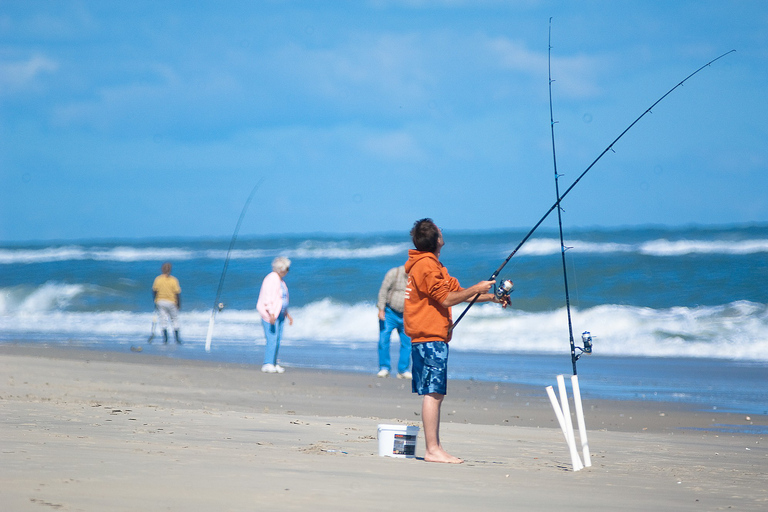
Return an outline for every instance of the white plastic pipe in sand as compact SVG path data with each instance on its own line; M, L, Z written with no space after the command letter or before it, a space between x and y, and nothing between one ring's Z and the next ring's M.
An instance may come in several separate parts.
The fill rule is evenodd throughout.
M558 375L557 379L560 395L560 403L559 403L552 386L548 386L546 390L549 397L567 444L571 458L574 471L579 471L584 467L576 449L576 444L571 420L567 394L565 388L564 379L562 375Z
M205 347L205 352L210 352L212 337L214 326L215 316L215 312L216 311L212 310L207 333Z
M582 454L585 467L589 467L592 465L588 442L584 416L577 374L571 377L572 388L574 399L574 406L576 410L578 427L579 429L579 437L582 447Z
M563 375L557 375L557 381L559 393L559 400L565 422L565 426L567 431L566 435L571 441L574 448L576 446L573 427L570 410L570 403L568 398L567 389L566 389Z
M568 435L568 430L566 426L566 421L560 408L552 386L548 386L546 389L567 444L570 454L574 471L578 471L583 468L583 467L575 447L575 440Z

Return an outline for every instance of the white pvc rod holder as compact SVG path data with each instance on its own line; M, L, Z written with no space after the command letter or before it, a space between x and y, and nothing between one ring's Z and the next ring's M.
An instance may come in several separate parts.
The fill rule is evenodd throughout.
M588 442L583 409L577 374L571 377L572 388L574 399L574 406L576 410L577 420L579 431L579 438L581 443L583 460L584 459L584 467L591 467L591 459Z
M212 310L210 319L206 338L205 349L206 353L210 351L213 332L214 328L215 316L215 312Z
M565 407L561 406L555 394L552 386L545 387L567 444L571 458L572 464L574 471L579 471L584 467L579 457L576 446L568 404L567 394L565 394L564 383L562 381L562 386L560 390L561 394L561 400L565 402ZM558 384L561 384L562 378L561 374L558 379ZM568 414L564 414L564 409L568 410Z
M567 436L571 441L574 448L576 447L573 425L571 416L570 407L567 391L566 389L563 375L558 375L557 380L560 404L565 421L565 425L567 430Z

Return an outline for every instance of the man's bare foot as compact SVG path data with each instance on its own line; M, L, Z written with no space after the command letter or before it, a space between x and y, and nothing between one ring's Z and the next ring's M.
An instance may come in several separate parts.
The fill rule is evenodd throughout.
M434 452L429 452L425 453L424 461L430 462L459 464L464 462L463 460L453 456L441 449Z

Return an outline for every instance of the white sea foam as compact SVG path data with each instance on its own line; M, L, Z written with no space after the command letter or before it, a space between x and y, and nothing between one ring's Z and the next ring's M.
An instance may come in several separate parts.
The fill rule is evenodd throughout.
M239 249L234 249L229 253L230 259L234 260L245 259L254 259L268 257L278 254L276 251L272 251L256 249L247 250ZM206 251L202 251L198 253L198 257L207 259L220 260L225 260L228 250L208 250Z
M139 247L122 246L111 248L72 246L62 246L37 249L0 249L0 264L24 264L87 260L128 262L149 261L179 261L197 259L209 259L222 260L226 258L227 250L194 250L183 248ZM410 244L376 244L364 247L352 247L342 242L315 242L307 241L292 249L235 249L230 252L230 259L253 259L283 255L291 258L304 259L365 259L391 256L407 252Z
M39 249L0 249L0 263L6 264L23 263L36 263L85 259L85 251L82 247L72 246L66 246L62 247L50 247Z
M576 240L570 241L565 239L564 244L566 247L581 253L601 253L632 252L636 247L630 244L606 243L595 243ZM560 239L540 238L536 239L532 239L522 246L518 254L530 256L545 256L559 253L561 249Z
M178 248L137 248L126 246L103 250L88 250L83 252L88 256L82 259L92 259L102 261L118 261L123 262L163 260L174 260L176 261L193 259L198 254L194 251Z
M36 249L0 249L0 264L24 264L84 260L125 262L206 259L223 260L227 254L227 250L196 250L179 247L140 247L122 246L110 248L74 246L61 246ZM635 244L590 242L581 240L566 240L565 245L575 252L586 254L632 253L660 257L671 257L692 254L710 254L743 255L768 252L768 240L762 239L734 241L700 240L674 240L658 239ZM230 259L244 259L269 258L280 255L298 259L362 259L387 257L405 253L411 247L409 243L384 243L358 247L342 241L308 241L300 242L295 248L271 249L233 249L230 254ZM560 253L560 240L555 238L533 238L521 247L518 255L535 256L546 256ZM509 248L505 245L497 250L501 254L506 254Z
M87 286L79 284L64 284L53 282L48 282L38 287L32 288L21 286L0 289L0 314L31 313L46 312L66 308L71 300L85 291Z
M650 255L657 256L677 256L689 254L724 254L741 255L768 252L768 240L719 241L682 240L676 241L672 241L661 239L640 244L639 252Z
M378 244L367 247L350 247L347 243L327 242L319 243L310 241L302 243L298 248L291 250L283 251L280 253L291 258L337 259L358 259L383 257L406 253L411 246L405 243L399 244Z
M136 261L188 260L195 257L196 252L178 248L139 248L127 246L107 248L72 246L64 246L60 247L50 247L39 249L0 249L0 264L21 264L42 263L66 261L81 261L85 260L131 262Z
M691 254L709 254L742 255L768 252L768 240L759 239L753 240L732 241L682 240L672 241L664 239L659 239L636 244L606 243L598 243L579 240L565 240L564 245L575 252L586 254L635 253L660 257L666 257L681 256ZM530 239L520 250L518 255L537 256L545 256L560 253L561 247L559 239L549 238Z
M654 309L615 305L605 305L572 313L576 345L581 345L581 332L588 330L593 334L595 355L719 358L749 361L768 361L768 305L743 301L716 307ZM43 335L53 340L69 340L87 336L109 339L140 339L149 335L153 313L107 312L69 312L52 310L52 304L81 292L76 286L52 285L27 301L24 306L10 312L4 303L0 315L0 340ZM567 353L570 347L565 310L533 313L513 310L507 311L486 304L473 307L456 330L452 344L453 350L510 353ZM351 348L370 346L374 350L378 336L377 310L373 303L343 304L326 299L293 309L294 325L285 325L284 344L326 344ZM214 338L216 346L225 349L227 345L263 344L264 338L260 318L255 310L225 310L217 315ZM201 348L208 326L210 311L190 311L180 313L184 336L194 347Z

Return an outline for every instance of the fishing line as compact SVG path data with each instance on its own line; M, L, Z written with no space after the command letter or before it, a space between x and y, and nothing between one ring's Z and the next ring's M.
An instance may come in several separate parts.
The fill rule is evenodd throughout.
M238 220L228 249L213 305L206 339L205 349L208 353L210 349L216 313L223 309L223 304L219 303L220 298L232 250L237 238L238 233L245 214L250 203L256 192L264 180L263 176L253 188L244 205Z
M580 292L578 284L579 282L579 278L577 278L576 271L575 259L572 254L568 257L570 264L570 272L572 276L571 282L573 286L572 289L575 299L573 302L576 308L580 309L581 305L580 296Z
M711 60L690 74L665 93L641 114L608 145L598 156L576 179L547 211L520 242L517 246L493 273L488 280L495 280L498 275L510 260L533 234L555 208L559 208L561 202L579 182L608 151L614 151L613 146L637 123L659 103L675 90L699 72L725 56L737 50L731 50ZM454 329L467 312L476 302L480 295L478 292L473 298L461 314L450 328L451 332Z
M560 202L562 198L559 191L559 179L561 175L558 173L556 153L555 134L554 128L555 124L553 113L552 91L551 60L551 17L549 27L548 50L549 105L552 151L555 189L560 243L564 285L566 308L573 375L577 374L576 362L577 358L573 335L573 331L566 260L565 254L567 249L564 243L562 220L562 209Z

